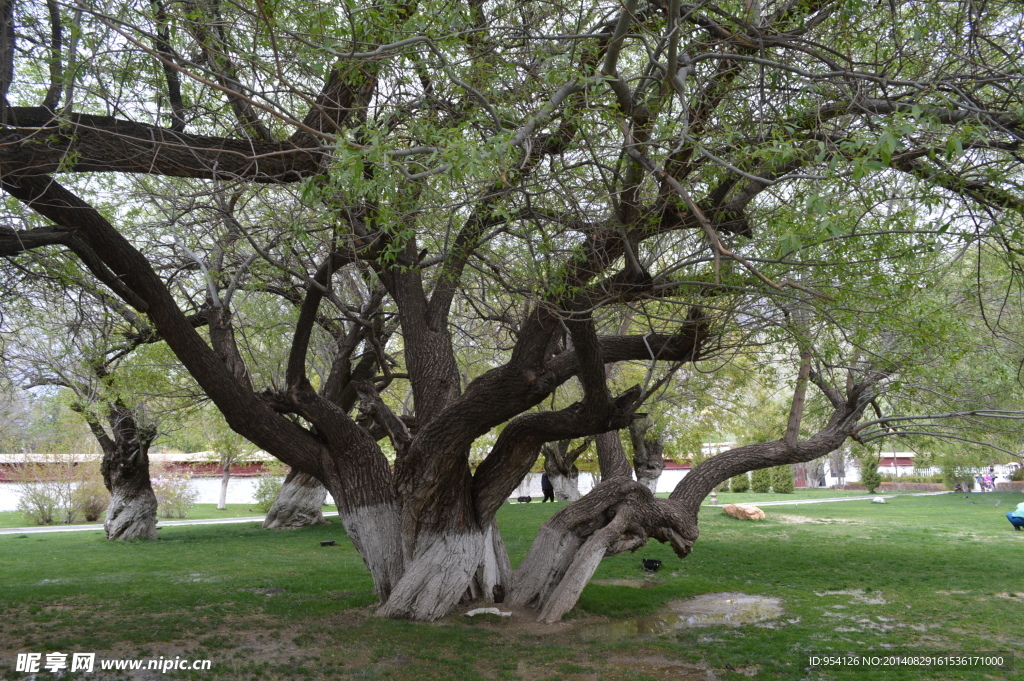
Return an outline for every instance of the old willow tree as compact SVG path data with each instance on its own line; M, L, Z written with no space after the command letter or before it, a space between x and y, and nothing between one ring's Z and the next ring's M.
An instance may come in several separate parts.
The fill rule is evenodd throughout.
M876 392L906 367L886 354L908 347L869 314L919 290L913 283L952 248L989 234L1012 244L1020 224L1021 18L1019 2L866 3L861 0L585 1L570 8L543 2L345 1L118 0L108 3L0 1L0 182L8 197L9 224L0 228L0 253L13 267L24 250L44 248L67 253L152 326L240 435L326 484L372 576L386 616L432 620L468 595L503 598L553 621L570 608L602 556L658 539L685 556L697 538L697 505L715 485L743 471L813 459L834 449L853 433ZM736 344L782 337L792 337L800 368L788 436L717 455L694 470L668 499L657 499L609 454L601 487L553 517L514 576L493 518L536 460L543 444L627 428L650 390L666 376ZM833 361L814 343L822 324L844 325L845 361ZM799 427L804 396L821 395L828 412L813 433ZM614 365L634 360L649 371L639 385L613 390ZM553 409L555 390L578 391L572 405ZM469 465L477 441L492 442L480 465ZM279 357L276 374L252 364ZM493 346L491 362L466 363ZM189 318L201 314L209 327L197 330Z

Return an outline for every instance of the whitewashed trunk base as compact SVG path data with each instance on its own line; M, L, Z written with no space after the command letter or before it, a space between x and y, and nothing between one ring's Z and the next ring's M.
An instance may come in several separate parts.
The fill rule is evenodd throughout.
M157 521L157 501L152 489L141 490L133 489L127 492L115 490L108 506L104 527L107 540L153 539L157 539L156 525Z
M509 606L520 608L540 608L547 600L569 568L576 553L584 542L572 532L542 526L526 558L515 572L513 579L514 588L509 599Z
M263 524L264 529L296 529L325 522L321 510L327 495L327 490L316 478L304 473L296 473L294 476L290 475L286 480L268 513Z
M549 473L548 479L552 486L554 492L555 500L561 502L572 502L578 500L581 495L579 489L579 480L578 475L571 476L551 475Z
M401 581L404 566L400 526L398 511L393 505L382 504L340 514L342 523L349 538L362 558L374 581L375 590L382 603L386 602L391 598L394 587Z
M660 474L653 476L648 476L644 475L640 472L637 472L637 481L646 486L651 492L656 494L659 480L660 478Z
M467 601L473 601L482 600L494 603L499 603L503 602L512 582L512 569L505 545L496 524L493 521L486 531L482 545L482 554L469 590L463 599Z
M486 533L478 531L442 534L429 540L421 536L419 540L419 549L379 614L386 617L419 621L434 621L446 615L467 592L480 566ZM496 565L491 569L498 570Z

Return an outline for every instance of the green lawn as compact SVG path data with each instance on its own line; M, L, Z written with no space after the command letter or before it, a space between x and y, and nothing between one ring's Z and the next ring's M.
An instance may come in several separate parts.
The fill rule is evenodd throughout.
M521 617L481 623L456 615L431 625L379 620L372 615L375 598L366 570L336 524L290 532L266 532L252 522L226 526L165 527L158 542L107 543L98 532L0 536L0 679L29 678L12 670L17 652L98 652L98 657L211 659L210 672L168 672L168 679L418 679L554 681L603 681L708 678L704 666L718 679L1024 679L1024 657L1013 668L809 668L808 657L855 653L878 657L894 650L927 653L1021 651L1024 646L1024 532L1013 532L1004 515L1024 494L999 493L896 498L883 505L862 501L766 508L768 520L758 523L733 520L716 508L703 509L700 538L690 558L679 562L667 547L654 543L636 553L606 559L565 624L546 628ZM594 626L654 614L670 601L714 592L740 592L782 598L784 616L760 624L695 628L652 638L593 636ZM561 504L505 505L498 518L514 563L522 559L538 526ZM663 559L663 568L638 589L610 580L642 581L640 557ZM324 539L340 539L336 547L320 547Z

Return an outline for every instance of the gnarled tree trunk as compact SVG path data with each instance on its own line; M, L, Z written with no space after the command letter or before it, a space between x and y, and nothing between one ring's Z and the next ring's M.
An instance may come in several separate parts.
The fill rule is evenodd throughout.
M86 416L90 427L103 449L101 467L104 483L111 495L104 524L107 539L117 540L136 539L156 539L157 501L150 482L148 449L156 434L155 429L139 426L134 415L123 405L113 404L108 407L108 419L113 437L108 436L96 419Z
M637 419L630 425L629 430L634 453L633 460L633 466L637 481L647 486L653 493L657 493L658 481L665 467L664 454L664 444L659 433L655 431L649 418Z
M543 525L526 558L514 575L515 589L510 599L511 606L537 609L540 620L549 623L558 620L575 605L583 589L604 557L641 547L650 535L670 543L680 557L686 557L697 537L696 517L687 515L680 502L655 498L647 486L620 475L607 479L578 501L563 509Z
M629 478L617 434L613 432L597 437L598 449L604 480L589 494L558 512L543 525L527 557L516 571L510 604L535 609L541 622L555 622L572 608L603 556L639 548L650 538L670 543L678 556L685 557L698 537L697 516L702 500L721 482L747 471L813 460L834 450L850 436L870 399L872 385L885 374L876 372L859 385L849 381L845 396L815 376L815 381L835 408L832 417L823 429L807 440L793 443L784 439L741 447L718 454L697 466L678 484L668 500L656 498L648 487Z
M293 468L287 475L281 488L263 523L263 529L295 529L326 522L322 513L322 507L327 497L327 489L314 477Z
M570 440L564 440L546 443L542 449L544 456L544 469L552 486L556 502L572 502L580 498L579 483L579 471L575 464L576 459L589 447L589 438L576 448L570 449Z

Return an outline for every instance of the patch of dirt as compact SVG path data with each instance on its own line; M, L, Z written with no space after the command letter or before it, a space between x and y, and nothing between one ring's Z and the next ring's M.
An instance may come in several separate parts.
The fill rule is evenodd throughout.
M287 592L287 590L283 588L275 588L272 587L268 588L263 588L241 589L238 591L244 592L248 592L266 595L268 596Z
M487 629L504 633L521 634L542 637L564 634L589 621L603 621L604 618L589 617L566 620L553 624L547 624L537 621L537 612L532 610L510 608L503 604L492 604L502 612L512 612L511 616L505 617L490 615L482 615L474 617L465 617L464 613L474 609L480 606L471 604L445 620L457 618L463 622L472 624Z
M834 590L830 591L814 592L818 597L846 595L851 597L851 603L860 603L872 605L883 605L888 603L882 595L868 595L861 589L846 589L844 590Z
M941 624L909 624L887 617L878 615L866 616L861 613L838 611L832 610L847 606L830 606L821 614L825 617L839 620L831 631L842 633L859 633L867 631L890 632L897 629L910 629L917 632L924 633L930 630L940 628Z
M650 677L657 679L688 681L708 681L719 678L713 670L701 665L689 664L661 656L646 656L642 657L628 656L611 656L607 661L611 666L640 672Z
M738 626L761 623L780 618L783 613L781 600L773 597L757 596L735 592L703 594L689 598L670 601L665 607L650 615L636 618L610 621L583 626L578 630L581 638L609 642L632 640L675 634L684 629L717 625ZM772 626L783 626L782 622L774 622Z
M590 581L590 584L609 586L620 586L630 588L645 589L660 586L661 582L649 579L595 579Z
M781 514L773 513L772 517L777 519L785 524L862 524L864 521L845 519L818 519L805 516L789 514Z

